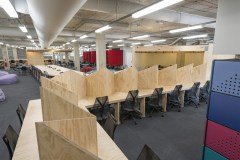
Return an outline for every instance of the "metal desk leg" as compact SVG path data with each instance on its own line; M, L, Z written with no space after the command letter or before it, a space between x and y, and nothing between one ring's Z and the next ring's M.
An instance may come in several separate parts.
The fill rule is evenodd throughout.
M116 121L117 119L117 124L120 124L120 103L113 104L115 105L114 109L115 107L115 114L114 112L115 116L114 114Z
M140 112L142 113L142 117L145 117L145 98L146 97L140 99Z
M167 93L166 93L162 95L162 102L163 112L166 112L167 110Z
M183 109L184 105L184 102L185 90L182 90L180 93L180 98L181 106Z

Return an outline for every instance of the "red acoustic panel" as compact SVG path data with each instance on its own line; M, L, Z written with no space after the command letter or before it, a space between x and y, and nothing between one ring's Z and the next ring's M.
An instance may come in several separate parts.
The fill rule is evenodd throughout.
M106 50L106 65L109 66L108 56L109 52L109 50Z
M90 55L91 53L90 58L91 56L90 60L90 63L96 63L96 51L91 51Z
M211 121L208 121L207 124L207 131L205 139L205 145L209 148L229 159L234 160L239 160L240 158L240 132L235 131L218 124Z
M87 52L83 52L83 61L86 62L87 60Z
M109 50L107 56L108 65L111 66L119 66L123 65L123 50Z

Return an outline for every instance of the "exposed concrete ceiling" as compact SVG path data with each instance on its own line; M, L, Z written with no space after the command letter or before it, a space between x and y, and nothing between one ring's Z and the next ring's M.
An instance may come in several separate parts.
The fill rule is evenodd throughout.
M163 38L167 38L170 40L165 43L169 44L173 42L181 36L206 33L210 34L211 39L214 33L214 24L207 25L205 28L192 32L186 32L179 34L175 34L173 35L166 32L171 29L180 28L185 26L203 23L212 21L216 19L217 7L218 0L184 0L184 2L178 4L163 10L161 10L138 19L134 19L130 17L124 19L113 24L113 28L105 33L106 33L107 40L112 41L112 40L128 38L128 37L146 34L151 34L151 38L143 40L144 43L147 43L151 40ZM54 41L53 45L61 45L84 34L95 30L122 17L138 10L157 1L158 0L88 0L83 6L67 24L62 31ZM19 19L11 19L0 7L0 41L11 43L11 38L15 45L19 42L15 38L20 38L19 43L25 43L31 45L30 41L26 38L25 34L20 31L18 27L19 24L24 24L28 29L35 41L38 42L38 37L31 18L28 14L28 8L26 5L26 0L15 0L15 6L19 13ZM81 44L94 43L95 38L95 34L91 33L88 38L80 41ZM66 1L62 3L69 3ZM63 10L61 12L66 13Z

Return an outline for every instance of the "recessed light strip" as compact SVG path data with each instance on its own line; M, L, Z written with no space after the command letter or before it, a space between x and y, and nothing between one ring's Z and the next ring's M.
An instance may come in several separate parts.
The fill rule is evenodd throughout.
M132 13L132 18L139 18L148 14L152 13L156 11L170 6L183 1L184 0L165 0L161 1L152 5L137 12L133 14Z
M194 26L182 28L168 31L171 33L185 32L186 31L195 30L203 28L203 26L201 25L196 25L198 26Z
M182 38L186 40L189 39L193 39L200 38L204 38L208 36L207 34L202 34L204 35L197 35L184 37Z
M18 15L16 11L13 6L9 0L0 0L0 5L10 17L14 18L18 18Z
M80 39L84 39L88 37L87 35L84 35L80 37Z
M155 43L165 42L167 40L165 39L160 39L162 40L156 40L150 42Z
M18 27L20 28L20 30L25 33L27 33L28 32L26 27L23 25Z
M133 37L130 39L141 39L150 37L150 35L144 35L140 36Z
M108 25L105 26L100 28L96 30L95 29L95 33L100 33L107 30L111 29L112 27Z
M118 43L124 41L122 40L117 40L113 41L113 43Z

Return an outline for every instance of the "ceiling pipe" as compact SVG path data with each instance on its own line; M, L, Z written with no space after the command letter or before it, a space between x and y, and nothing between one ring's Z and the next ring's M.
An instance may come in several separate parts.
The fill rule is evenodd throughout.
M63 0L26 0L28 5L30 15L33 21L39 40L42 48L48 48L56 38L59 34L83 5L86 1L87 0L67 0L69 1Z

